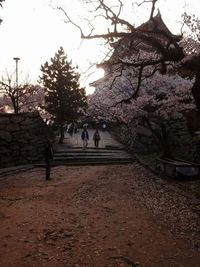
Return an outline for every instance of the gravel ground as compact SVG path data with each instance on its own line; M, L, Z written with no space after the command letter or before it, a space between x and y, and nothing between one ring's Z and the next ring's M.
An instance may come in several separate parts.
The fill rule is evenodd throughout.
M188 239L195 247L200 248L200 227L199 223L200 205L200 200L196 197L189 193L186 189L181 187L178 183L172 183L166 180L164 180L153 174L137 163L135 166L135 172L140 173L140 179L135 182L132 188L133 188L135 196L142 203L152 212L161 223L167 226L170 231L174 234L176 233L179 236Z
M155 267L199 267L200 258L199 249L199 204L198 199L194 198L172 184L155 176L139 164L135 163L127 165L120 165L69 167L63 166L52 168L52 181L44 181L44 170L38 168L1 177L0 182L0 266L4 267L20 267L24 266L33 267L39 266L58 267L123 267L132 266Z

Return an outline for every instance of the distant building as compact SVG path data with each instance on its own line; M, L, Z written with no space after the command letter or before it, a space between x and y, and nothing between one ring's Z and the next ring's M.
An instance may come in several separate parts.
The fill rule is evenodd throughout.
M113 86L113 91L116 88L124 92L124 96L127 97L132 93L134 89L131 80L134 74L133 68L128 68L123 69L123 75L122 75L122 70L120 66L120 61L124 61L132 63L143 63L149 60L153 60L158 61L163 57L162 50L165 47L166 59L179 58L179 53L182 53L182 49L176 44L181 40L181 37L177 35L172 34L163 21L159 11L158 14L150 20L143 24L139 26L133 34L128 34L124 37L120 39L116 42L112 44L114 51L110 58L102 63L97 65L98 68L102 68L104 71L104 77L99 79L89 84L95 88L94 97L98 90L103 90L109 87ZM162 66L164 69L164 65L160 64L160 71L162 71Z

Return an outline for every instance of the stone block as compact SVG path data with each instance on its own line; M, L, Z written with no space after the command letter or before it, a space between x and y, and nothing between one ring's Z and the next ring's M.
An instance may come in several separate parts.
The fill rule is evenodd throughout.
M0 167L13 166L18 164L27 163L37 160L41 157L41 149L43 150L46 139L46 130L50 131L39 115L39 113L22 113L18 114L0 114L0 148L1 146L0 155Z
M11 142L12 140L12 135L7 131L4 130L0 131L0 139L2 139L6 141L7 142Z
M20 130L18 129L20 129L18 124L8 124L5 129L10 132L16 132Z
M8 119L10 118L0 116L0 125L4 125L8 124L10 120Z

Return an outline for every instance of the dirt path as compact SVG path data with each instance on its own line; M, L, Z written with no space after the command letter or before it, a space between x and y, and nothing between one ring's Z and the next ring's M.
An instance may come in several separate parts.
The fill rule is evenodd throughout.
M88 167L54 167L52 175L52 181L44 182L44 170L36 169L26 172L10 175L0 179L0 267L21 267L25 266L36 267L44 266L53 267L101 267L136 266L137 261L142 267L199 267L200 258L198 249L199 231L197 209L192 208L187 198L171 190L166 184L156 180L149 173L137 164L127 165Z

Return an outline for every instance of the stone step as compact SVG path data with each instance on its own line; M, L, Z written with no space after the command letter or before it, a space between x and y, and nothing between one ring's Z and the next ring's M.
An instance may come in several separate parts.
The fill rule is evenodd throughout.
M126 152L122 150L107 150L93 149L95 150L89 149L84 149L86 150L80 149L81 150L75 149L77 150L73 149L65 149L57 151L53 152L55 153L63 153L67 152L72 153L115 153Z
M130 155L122 153L114 154L115 153L111 154L105 154L101 153L103 154L98 154L90 153L86 154L72 153L62 153L60 154L54 154L54 158L67 157L98 157L96 158L101 157L99 158L104 157L109 157L107 158L112 157L131 157Z
M73 156L78 157L98 157L96 158L101 157L111 157L115 156L120 157L133 157L131 156L127 153L122 152L120 153L92 153L88 152L86 153L81 153L77 152L79 153L69 152L65 152L63 153L56 153L54 154L54 158L61 157L69 157L67 156L75 157Z
M82 147L75 147L57 146L57 150L54 150L54 155L53 159L52 166L63 165L86 165L107 164L117 164L132 163L133 159L131 155L126 152L126 151L121 149L105 148L87 148L83 149Z
M63 161L67 160L65 161L88 161L86 160L95 161L106 161L111 160L109 161L116 160L120 160L118 161L125 160L132 160L132 158L128 157L120 157L116 156L108 157L75 157L77 156L72 157L68 156L70 157L54 157L53 161L59 161L59 160Z
M127 164L131 164L132 162L131 160L127 160L123 159L123 160L101 161L88 161L90 160L84 161L56 161L58 162L53 161L51 164L52 167L61 166L87 166L104 165L111 165L109 164L116 165ZM43 163L38 163L33 166L38 167L44 167L45 169L45 164Z

